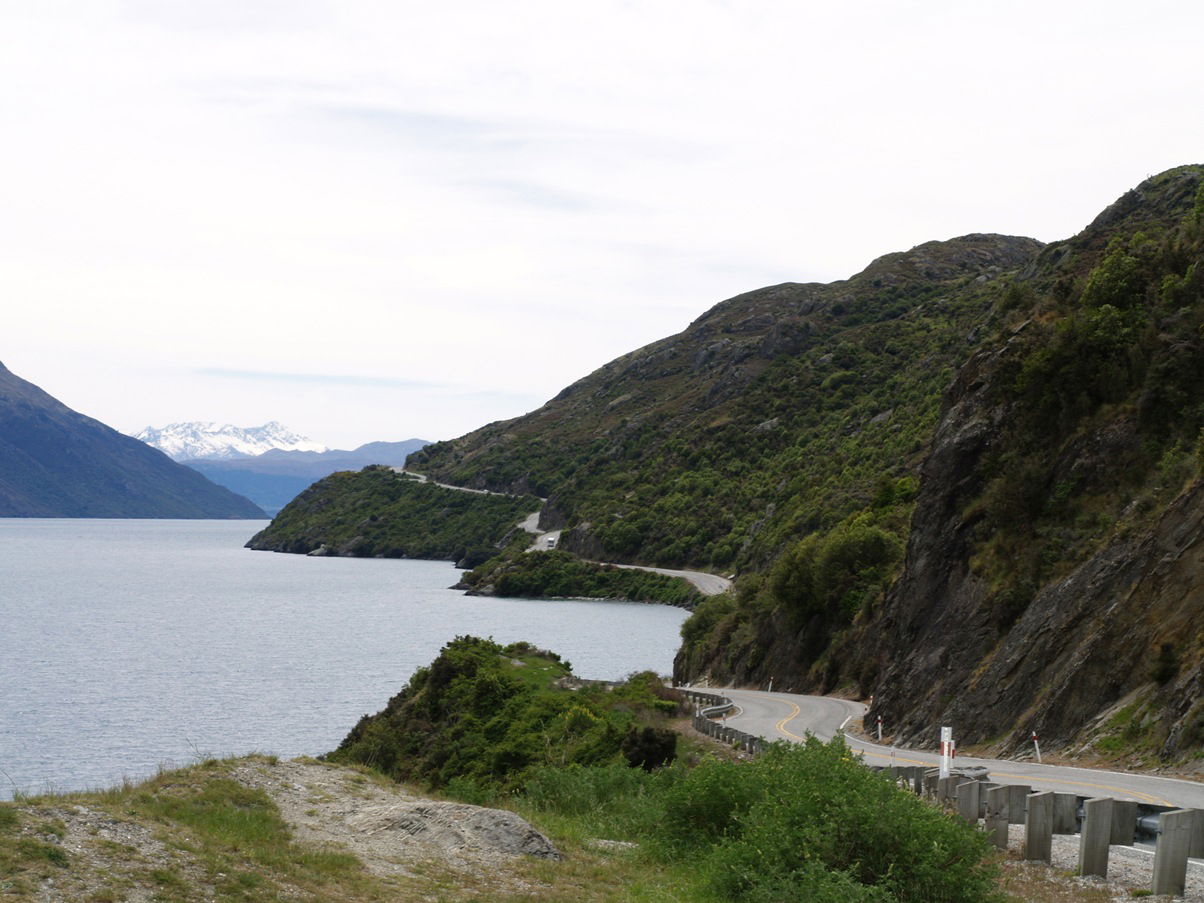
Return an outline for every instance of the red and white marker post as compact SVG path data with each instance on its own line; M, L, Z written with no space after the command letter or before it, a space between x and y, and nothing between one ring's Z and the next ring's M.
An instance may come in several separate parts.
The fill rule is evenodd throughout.
M951 727L943 726L941 732L939 777L946 778L950 776L950 761L954 755L954 744Z
M1033 730L1031 734L1031 738L1034 746L1036 760L1038 764L1041 764L1041 756L1037 733Z

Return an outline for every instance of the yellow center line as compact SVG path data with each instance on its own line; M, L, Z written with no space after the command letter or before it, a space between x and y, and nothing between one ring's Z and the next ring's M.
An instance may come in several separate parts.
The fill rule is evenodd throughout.
M801 710L797 704L786 702L792 707L792 712L775 724L776 730L783 735L794 739L801 742L805 742L805 738L798 735L785 728L788 723L800 714Z
M1024 781L1034 784L1044 784L1065 785L1111 791L1116 794L1138 798L1151 804L1170 806L1174 804L1162 798L1138 791L1122 788L1107 784L1068 780L1051 777L1033 777L1018 775L999 775L1011 779L1018 783ZM888 754L861 749L860 754L864 757L892 761L896 764L908 764L932 767L932 763L896 755L892 757ZM776 730L781 734L801 742L806 739L789 730L786 725L802 712L797 704L779 700L791 706L792 711L775 725Z

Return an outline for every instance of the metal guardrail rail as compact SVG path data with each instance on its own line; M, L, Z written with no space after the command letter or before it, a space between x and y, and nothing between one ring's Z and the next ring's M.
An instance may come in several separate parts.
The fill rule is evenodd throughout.
M696 730L719 741L743 750L753 755L760 755L763 751L767 742L762 738L728 726L712 719L725 715L735 707L734 702L728 697L717 694L685 689L680 689L684 696L695 703L696 709L692 724Z

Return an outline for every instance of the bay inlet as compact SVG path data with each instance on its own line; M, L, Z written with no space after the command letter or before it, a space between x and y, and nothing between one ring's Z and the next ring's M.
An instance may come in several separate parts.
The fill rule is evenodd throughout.
M448 588L460 574L449 562L308 557L249 551L241 547L263 522L224 521L0 519L0 799L19 793L96 788L152 774L160 765L182 765L199 758L257 751L289 757L332 750L362 714L378 711L449 639L466 633L504 642L525 640L563 655L582 678L615 679L645 668L669 674L685 610L656 605L469 597Z

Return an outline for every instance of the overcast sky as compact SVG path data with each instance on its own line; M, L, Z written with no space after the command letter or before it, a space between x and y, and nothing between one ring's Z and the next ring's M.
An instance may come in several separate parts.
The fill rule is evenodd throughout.
M332 447L417 436L437 440L533 409L580 376L625 352L678 331L722 298L771 283L844 279L881 254L978 230L1064 239L1146 175L1204 159L1204 3L1177 2L770 2L730 0L456 2L252 0L2 0L0 195L1 362L78 410L127 432L180 420L214 420L248 427L274 419Z

